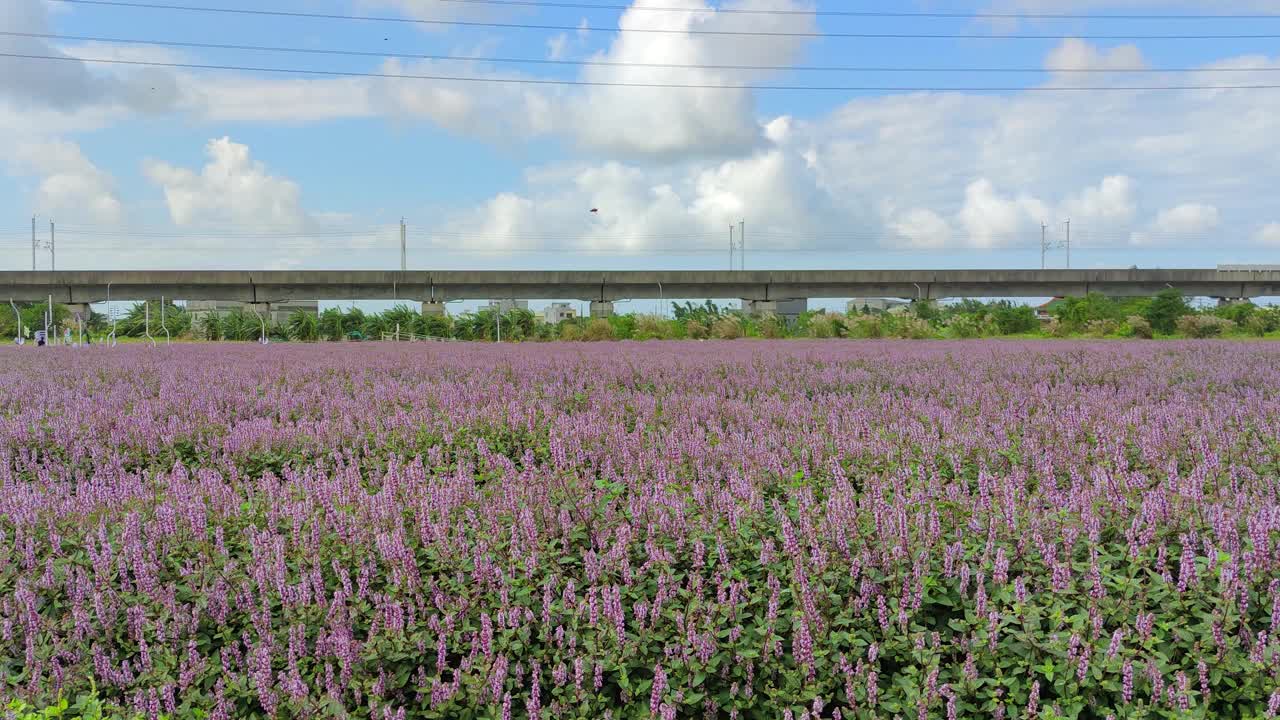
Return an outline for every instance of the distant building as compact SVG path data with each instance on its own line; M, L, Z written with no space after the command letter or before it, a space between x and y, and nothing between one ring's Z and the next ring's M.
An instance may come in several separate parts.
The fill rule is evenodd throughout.
M485 309L493 310L504 315L515 309L528 310L529 304L527 300L502 299L498 300L490 300Z
M888 298L853 298L848 301L846 308L848 313L877 312L903 312L910 306L910 302L898 299Z
M1065 300L1061 297L1056 297L1035 307L1035 314L1040 321L1045 322L1053 318L1053 310Z
M557 324L564 321L577 318L577 312L570 303L560 302L549 304L543 311L543 318L546 323L551 324Z

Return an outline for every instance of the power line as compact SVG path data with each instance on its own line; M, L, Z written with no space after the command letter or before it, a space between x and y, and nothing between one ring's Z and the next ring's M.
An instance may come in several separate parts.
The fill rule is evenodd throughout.
M1280 34L1174 34L1158 35L1136 34L1037 34L945 33L862 33L840 32L722 30L653 28L606 28L548 24L510 23L361 15L179 5L158 3L126 2L122 0L50 0L56 2L85 5L139 9L354 21L383 22L445 26L479 27L505 29L668 34L710 36L817 38L844 39L972 39L1005 40L1223 40L1280 39Z
M385 58L394 57L419 60L471 62L476 63L575 66L628 67L674 69L765 71L936 73L998 73L1021 74L1044 73L1085 73L1094 74L1117 73L1186 73L1269 72L1280 71L1280 66L1238 68L1218 67L1196 68L1159 68L1141 67L1119 68L1051 68L1036 67L1016 68L977 67L831 66L790 66L715 64L689 64L495 57L419 54L395 51L364 51L341 49L285 47L147 39L123 38L9 31L0 31L0 36L35 38L50 40L242 51Z
M595 11L631 11L680 12L749 15L853 17L866 18L925 18L958 19L1099 20L1235 20L1280 19L1280 15L1272 14L1102 14L1080 13L1016 13L982 12L973 13L932 11L855 11L821 10L754 9L639 6L599 4L558 0L437 0L457 4L560 9L579 9Z
M536 85L647 88L770 91L902 92L1014 92L1037 91L1062 92L1085 91L1175 91L1212 90L1263 90L1280 89L1280 84L1226 85L1066 86L963 86L941 87L911 86L849 86L720 84L706 83L691 84L596 81L545 78L481 77L385 73L249 66L243 65L181 63L18 53L0 53L0 57L178 69L223 70L337 77L352 77Z

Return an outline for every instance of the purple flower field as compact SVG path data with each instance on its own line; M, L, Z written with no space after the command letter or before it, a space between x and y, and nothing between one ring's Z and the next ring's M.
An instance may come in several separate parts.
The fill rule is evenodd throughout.
M0 698L40 707L91 694L120 711L152 718L918 718L1264 718L1280 712L1280 350L1267 343L835 342L430 345L216 346L0 350Z

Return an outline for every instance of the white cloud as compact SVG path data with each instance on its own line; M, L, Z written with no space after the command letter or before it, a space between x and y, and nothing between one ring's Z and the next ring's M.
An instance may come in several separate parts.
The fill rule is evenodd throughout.
M1220 213L1218 208L1212 205L1200 203L1185 203L1175 207L1163 210L1158 214L1153 225L1153 229L1162 233L1173 234L1187 234L1200 233L1216 228L1220 222Z
M63 50L86 50L86 56L107 59L121 59L127 51L102 43L91 43L72 48L60 48L39 37L2 36L0 40L0 53L42 56L37 58L0 57L0 96L24 105L30 103L68 113L91 107L102 109L119 107L138 112L162 112L171 109L177 97L171 73L159 68L117 68L113 71L103 70L106 66L94 66L72 59L76 55ZM35 34L53 33L47 4L41 0L7 0L0 4L0 26L7 30ZM133 55L144 53L154 56L155 52L135 49Z
M749 152L761 141L753 94L749 90L593 87L577 102L581 106L569 116L575 121L574 135L583 148L633 156L721 156ZM670 33L623 33L617 35L608 51L598 54L595 59L631 66L588 66L581 77L592 82L699 85L745 85L769 76L765 71L750 72L703 69L641 67L645 62L684 65L785 65L794 62L808 42L802 38L773 38L761 43L758 38ZM804 32L816 29L815 16L802 12L813 8L808 0L732 0L723 4L722 9L794 10L801 14L755 15L718 12L703 0L688 6L702 11L663 12L636 10L642 6L662 6L662 0L637 0L618 22L621 29L699 30L703 31Z
M115 180L86 158L77 144L64 140L48 140L20 146L17 150L15 166L19 172L33 174L40 178L33 202L33 209L41 214L73 221L117 224L123 216L123 206L117 194Z
M1132 222L1137 212L1137 205L1134 195L1135 183L1132 178L1124 175L1107 176L1097 187L1089 187L1070 197L1064 202L1061 211L1057 214L1073 219L1080 225L1105 227L1109 226L1126 225Z
M369 99L373 108L394 118L425 118L450 131L502 143L551 132L563 123L563 108L559 105L554 92L540 86L500 83L386 79L369 82ZM384 63L379 72L391 74L515 78L526 76L493 73L473 64L424 61L407 63L392 58Z
M1263 245L1273 247L1280 247L1280 222L1272 222L1262 227L1257 233L1255 238L1257 243Z
M1109 49L1101 49L1091 43L1078 39L1067 39L1049 53L1044 64L1046 69L1054 72L1085 69L1092 70L1143 68L1147 66L1140 50L1135 45L1124 45ZM1089 76L1093 80L1103 76Z
M178 226L188 226L206 222L229 222L240 226L303 229L309 218L301 206L299 186L291 180L270 174L262 163L251 158L250 148L225 137L209 141L206 146L207 164L198 172L154 160L144 161L144 172L151 181L162 188L172 221Z
M800 155L773 148L736 161L694 162L666 169L612 162L595 165L547 167L529 173L524 193L503 192L473 209L457 214L438 231L436 241L445 245L464 239L470 249L567 247L586 250L633 251L661 249L669 252L719 250L727 243L727 226L746 219L748 244L758 237L772 248L807 247L826 241L820 232L836 213L819 189Z
M560 60L565 58L568 41L568 37L566 33L560 33L547 40L548 50L548 58L554 60Z
M950 243L952 236L952 229L949 222L932 210L925 208L914 208L897 215L887 208L885 223L889 235L883 244L890 248L904 245L911 248L943 248Z
M988 248L1015 243L1023 239L1018 236L1033 227L1038 228L1041 221L1048 216L1048 209L1042 201L1025 194L1014 197L1005 196L999 193L990 180L984 178L973 181L966 187L964 204L959 213L958 219L967 232L966 242L972 246Z

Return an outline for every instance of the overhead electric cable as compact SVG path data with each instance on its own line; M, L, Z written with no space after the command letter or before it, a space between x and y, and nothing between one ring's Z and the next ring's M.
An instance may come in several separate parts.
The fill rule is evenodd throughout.
M901 33L722 30L658 28L610 28L570 25L488 22L451 19L430 19L390 16L375 16L276 10L181 5L161 3L127 2L123 0L48 0L54 2L96 6L158 10L316 19L512 29L588 32L647 33L710 36L815 38L844 39L976 39L1001 40L1212 40L1280 39L1280 33L1162 34L1054 34L938 33Z
M741 15L810 16L878 18L998 19L1063 20L1243 20L1280 19L1280 14L1250 13L1222 14L1132 14L1020 12L889 11L728 8L723 7L709 8L606 4L598 4L560 0L436 0L445 3L531 8L536 9L568 9L598 11L683 12Z
M220 64L182 63L20 53L0 52L0 57L131 66L208 70L223 70L337 77L350 77L534 85L685 89L777 91L898 92L1016 92L1037 91L1058 92L1101 91L1182 91L1205 90L1263 90L1280 89L1279 84L1222 85L1205 84L1189 85L1060 86L1050 85L1020 87L1014 86L851 86L724 84L702 83L695 84L626 82L514 77L483 77L365 72Z
M1280 66L1250 67L1163 68L1141 67L1046 68L1042 67L1010 68L991 67L855 66L799 66L714 64L687 64L555 59L422 54L396 51L363 51L343 49L285 47L203 42L21 32L0 30L0 36L35 38L61 41L84 42L260 52L386 58L392 57L422 60L471 62L475 63L654 68L675 69L765 71L937 73L998 73L1021 74L1044 73L1085 73L1094 74L1117 73L1184 73L1271 72L1280 71Z

